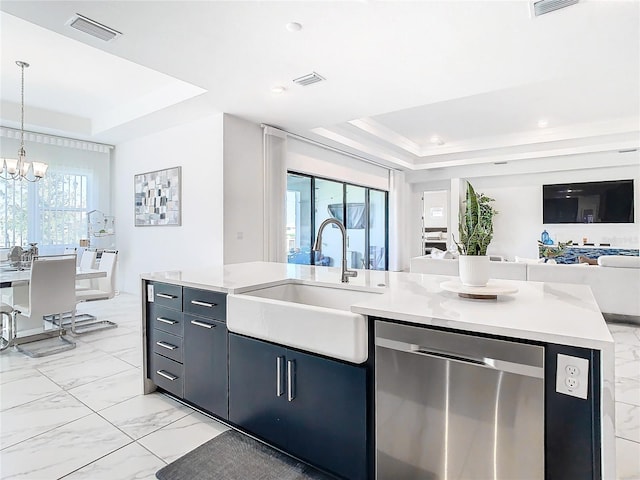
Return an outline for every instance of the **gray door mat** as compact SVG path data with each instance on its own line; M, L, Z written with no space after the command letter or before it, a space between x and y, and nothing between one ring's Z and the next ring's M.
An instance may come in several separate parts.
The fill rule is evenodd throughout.
M334 478L319 471L247 436L234 430L228 430L200 446L159 470L156 474L156 478L161 480L330 480Z

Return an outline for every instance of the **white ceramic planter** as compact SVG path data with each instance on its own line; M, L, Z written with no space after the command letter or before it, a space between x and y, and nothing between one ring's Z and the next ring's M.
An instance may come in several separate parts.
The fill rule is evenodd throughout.
M477 256L459 255L459 274L462 284L466 286L486 286L489 279L489 256Z

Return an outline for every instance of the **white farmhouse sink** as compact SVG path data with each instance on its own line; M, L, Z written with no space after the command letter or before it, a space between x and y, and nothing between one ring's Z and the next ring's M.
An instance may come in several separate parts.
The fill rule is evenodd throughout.
M367 317L350 312L351 305L371 298L383 292L374 292L305 284L288 283L250 291L240 294L229 295L227 301L227 326L229 331L254 337L355 363L364 363L368 357Z

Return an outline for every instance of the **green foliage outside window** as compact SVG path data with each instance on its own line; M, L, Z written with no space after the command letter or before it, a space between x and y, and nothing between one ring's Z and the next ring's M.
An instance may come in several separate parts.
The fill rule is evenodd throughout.
M77 245L80 239L86 237L87 225L86 216L88 209L88 177L84 175L57 171L49 169L45 178L36 183L22 181L4 180L0 181L0 244L6 247L17 245L26 245L30 242L37 242L39 246L70 245Z

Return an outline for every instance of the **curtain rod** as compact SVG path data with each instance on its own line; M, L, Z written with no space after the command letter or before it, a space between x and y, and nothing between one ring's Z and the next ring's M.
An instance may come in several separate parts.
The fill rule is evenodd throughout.
M335 147L330 146L308 138L301 135L290 132L283 129L266 124L261 124L261 128L269 128L280 131L289 136L325 149L365 162L385 169L389 171L401 171L400 169L387 166L375 161L340 149Z
M92 150L99 150L105 152L115 148L114 145L79 139L31 131L24 130L25 135L32 138L25 138L25 140L45 144L50 144L56 146L70 146L68 145L60 145L60 142L71 142L74 144L69 147L88 150L88 148L83 148L83 146L93 146ZM8 138L19 138L21 130L16 128L4 126L0 126L0 136ZM40 137L48 139L49 141L33 138L36 137ZM12 135L8 133L12 131Z

